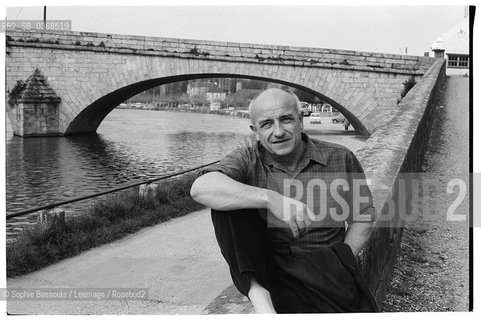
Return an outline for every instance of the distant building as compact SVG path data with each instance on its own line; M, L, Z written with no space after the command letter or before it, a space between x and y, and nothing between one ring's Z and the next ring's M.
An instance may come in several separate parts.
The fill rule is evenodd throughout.
M217 101L224 101L226 97L226 91L217 87L212 87L211 89L210 87L206 93L206 97L210 102Z
M465 18L449 30L438 37L431 46L430 57L443 58L447 60L447 64L446 75L462 75L469 74L470 57L469 56L469 18L465 14Z
M239 89L233 94L231 96L232 99L237 102L237 107L241 109L247 108L251 100L255 97L260 93L263 91L259 89Z
M187 88L187 92L190 97L198 95L198 96L202 96L206 98L209 102L218 101L223 101L226 97L226 90L219 88L216 83L210 82L196 81L188 84Z

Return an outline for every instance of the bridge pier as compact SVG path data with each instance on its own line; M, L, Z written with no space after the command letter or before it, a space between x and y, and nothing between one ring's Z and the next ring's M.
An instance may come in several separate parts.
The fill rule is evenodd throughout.
M24 84L20 80L10 94L10 106L9 115L14 117L15 121L11 121L14 125L14 134L22 137L35 136L57 136L62 135L59 129L59 105L61 100L50 86L45 78L38 68L37 68Z

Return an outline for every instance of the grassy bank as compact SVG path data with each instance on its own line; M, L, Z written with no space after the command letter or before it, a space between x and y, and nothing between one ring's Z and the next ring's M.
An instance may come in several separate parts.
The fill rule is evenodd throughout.
M7 259L7 277L22 275L39 269L62 259L76 255L81 252L94 247L117 240L144 227L154 225L172 218L184 215L202 208L200 204L196 203L190 196L189 191L195 178L195 174L189 174L173 180L163 181L157 188L156 193L145 197L139 197L138 187L107 196L86 209L85 214L67 219L63 225L58 219L53 219L47 223L41 224L26 229L18 239L7 245L6 255Z

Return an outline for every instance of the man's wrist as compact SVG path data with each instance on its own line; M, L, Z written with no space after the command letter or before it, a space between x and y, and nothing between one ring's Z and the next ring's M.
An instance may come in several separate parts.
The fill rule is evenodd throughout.
M276 192L272 190L266 189L262 189L263 191L263 197L262 195L263 201L264 203L263 208L270 210L271 210L271 206L276 202L274 201L278 201L278 199L276 199L279 194Z

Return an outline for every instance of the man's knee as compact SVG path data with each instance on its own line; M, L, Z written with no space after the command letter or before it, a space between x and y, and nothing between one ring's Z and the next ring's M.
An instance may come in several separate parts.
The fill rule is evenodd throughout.
M265 227L266 223L260 216L258 210L255 209L251 210L246 210L224 211L212 210L212 218L218 244L224 257L230 268L233 281L238 280L242 285L235 284L241 292L245 293L245 290L249 288L249 276L253 276L261 283L265 284L267 276L267 269L270 253L270 248Z

